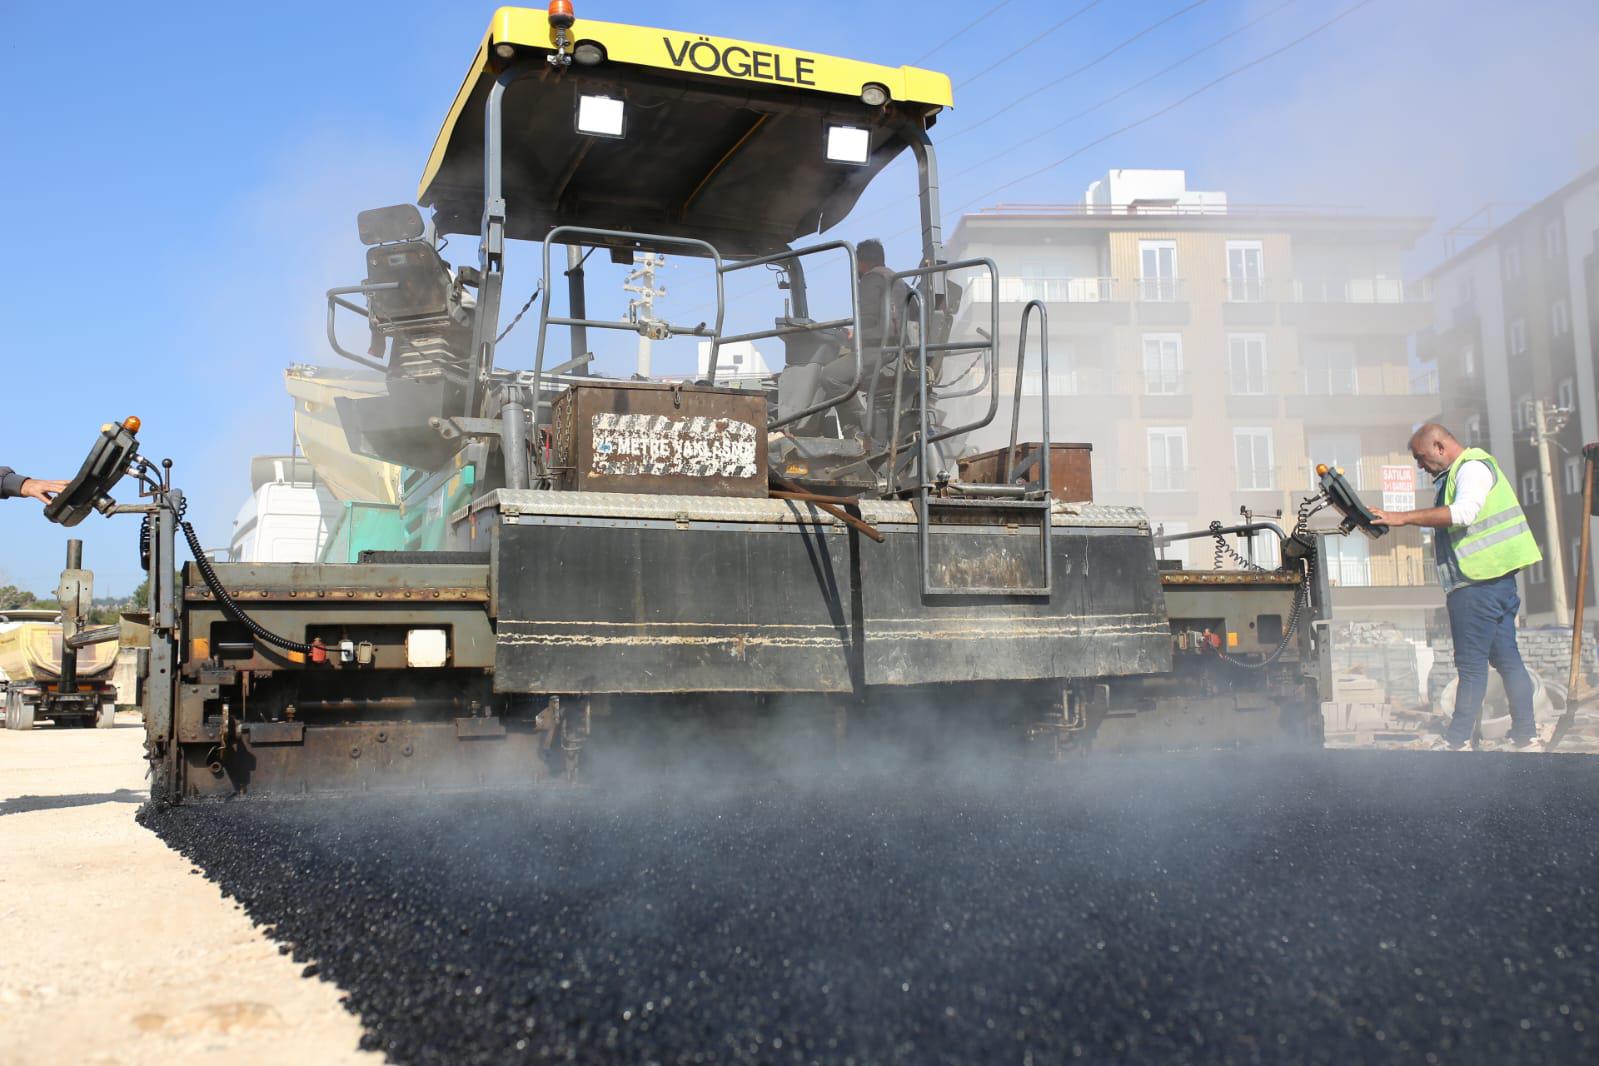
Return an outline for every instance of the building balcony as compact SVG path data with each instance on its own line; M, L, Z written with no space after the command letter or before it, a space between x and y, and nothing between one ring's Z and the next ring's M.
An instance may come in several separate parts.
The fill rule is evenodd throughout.
M1288 417L1302 420L1307 425L1333 427L1394 427L1408 433L1413 426L1426 420L1436 413L1439 403L1438 396L1431 394L1351 394L1312 394L1287 396L1285 406Z
M1223 289L1225 296L1222 315L1227 326L1268 326L1276 323L1278 314L1277 302L1272 297L1272 290L1265 279L1259 278L1230 276L1223 279Z
M1131 318L1129 301L1118 289L1116 279L1104 277L1025 277L1003 276L997 279L1002 327L1009 329L1017 329L1023 307L1032 300L1042 300L1047 306L1051 332L1066 335L1101 332L1115 326L1128 324ZM969 306L988 305L993 287L983 279L973 283Z
M1346 334L1414 334L1425 330L1432 322L1433 309L1428 286L1424 283L1407 283L1399 279L1373 278L1336 281L1295 281L1293 288L1293 300L1282 308L1283 323L1311 332Z
M1135 280L1135 297L1138 309L1138 320L1141 325L1156 325L1167 326L1188 324L1191 318L1191 311L1185 279L1170 277L1141 277Z

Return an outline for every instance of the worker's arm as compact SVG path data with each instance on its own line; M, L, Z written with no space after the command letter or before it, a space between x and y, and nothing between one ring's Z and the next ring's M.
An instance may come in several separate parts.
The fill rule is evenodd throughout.
M1457 474L1456 500L1450 505L1417 510L1388 512L1372 508L1375 521L1379 524L1390 526L1412 525L1433 528L1444 528L1470 525L1477 517L1493 484L1493 471L1485 462L1472 461L1465 464Z
M57 494L66 488L68 482L28 478L14 472L10 467L0 467L0 499L11 498L21 496L35 499L46 504Z

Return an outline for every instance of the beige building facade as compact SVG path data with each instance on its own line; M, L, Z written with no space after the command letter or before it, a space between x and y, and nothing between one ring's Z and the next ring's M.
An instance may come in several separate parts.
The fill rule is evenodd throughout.
M1092 188L1082 204L1004 206L964 216L949 240L950 259L992 258L999 280L991 286L984 270L971 270L959 327L963 335L987 326L997 296L1001 338L1015 338L1026 302L1043 301L1049 324L1049 398L1053 439L1093 443L1097 499L1146 508L1153 522L1174 533L1236 522L1242 510L1291 525L1301 500L1311 494L1317 462L1341 466L1371 504L1382 506L1385 466L1390 490L1414 468L1406 447L1409 433L1438 406L1433 379L1412 372L1411 337L1430 321L1425 292L1403 280L1402 257L1429 227L1430 220L1228 205L1223 194L1188 192L1179 171L1116 171ZM1422 538L1407 528L1375 541L1357 535L1332 542L1327 563L1341 614L1353 618L1390 618L1418 627L1442 601ZM1022 433L1037 434L1042 390L1036 331L1023 375ZM1213 542L1203 539L1173 552L1191 565L1210 567ZM1000 386L1008 400L1016 379L1011 341L1003 354ZM1276 548L1263 538L1255 545L1258 561L1273 562ZM1002 444L991 434L971 441L976 448Z

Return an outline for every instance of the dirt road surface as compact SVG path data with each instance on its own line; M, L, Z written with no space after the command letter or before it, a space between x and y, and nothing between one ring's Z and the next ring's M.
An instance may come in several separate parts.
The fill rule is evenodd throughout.
M308 977L210 881L192 872L191 864L135 823L135 813L147 795L141 751L143 732L134 716L121 715L115 730L66 730L45 726L29 732L0 732L0 1066L58 1063L332 1063L381 1062L381 1056L357 1052L361 1026L341 1005L336 987Z

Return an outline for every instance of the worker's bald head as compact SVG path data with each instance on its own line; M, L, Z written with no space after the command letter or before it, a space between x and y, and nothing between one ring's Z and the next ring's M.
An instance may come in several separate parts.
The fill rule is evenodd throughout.
M1418 466L1430 474L1437 475L1446 471L1465 448L1443 424L1429 422L1419 427L1410 438L1409 446Z

